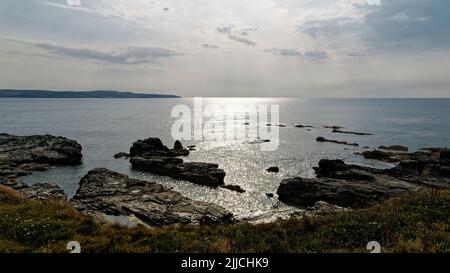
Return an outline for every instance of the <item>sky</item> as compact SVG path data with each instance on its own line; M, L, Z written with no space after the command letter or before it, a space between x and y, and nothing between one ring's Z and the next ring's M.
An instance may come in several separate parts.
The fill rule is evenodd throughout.
M175 94L186 97L198 96L213 97L450 97L450 1L446 0L165 0L0 0L0 88L67 90L120 90L137 92Z

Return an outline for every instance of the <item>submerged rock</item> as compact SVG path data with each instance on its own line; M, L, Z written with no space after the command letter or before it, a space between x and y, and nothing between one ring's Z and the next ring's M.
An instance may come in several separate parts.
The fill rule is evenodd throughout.
M354 146L359 146L359 144L355 143L350 143L343 141L334 140L326 139L325 137L321 137L321 136L316 139L317 142L327 142L339 144L343 145Z
M357 135L362 136L367 136L372 135L374 134L362 132L346 131L341 130L343 129L334 128L332 132L334 133L347 134Z
M96 219L104 219L110 216L118 216L135 217L144 223L149 226L163 226L179 224L224 224L234 222L233 215L218 205L202 202L192 200L159 184L151 182L132 179L125 175L105 169L94 169L81 179L80 183L80 187L71 202L77 210L92 216Z
M408 152L409 150L409 148L401 145L394 145L390 146L381 146L377 149L384 150L393 151L397 151Z

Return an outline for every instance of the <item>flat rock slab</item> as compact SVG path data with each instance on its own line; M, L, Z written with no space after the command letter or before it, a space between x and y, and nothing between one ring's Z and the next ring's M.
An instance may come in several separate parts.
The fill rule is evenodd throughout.
M355 165L346 164L341 160L321 160L318 167L315 169L317 178L310 179L295 177L297 178L286 179L282 181L278 190L279 200L286 203L303 207L312 206L318 201L324 201L337 206L356 208L366 207L388 198L423 189L450 189L450 170L446 158L447 154L443 153L437 157L430 157L414 156L415 160L405 160L400 162L399 165L391 169L384 170Z
M80 183L80 187L71 202L77 210L94 216L94 218L98 218L99 214L103 214L105 219L109 216L118 216L135 217L148 226L164 226L180 224L219 224L234 223L233 215L218 205L192 200L174 191L156 183L132 179L125 175L105 169L94 169L81 179Z
M0 134L0 178L14 178L27 175L34 171L42 171L46 170L53 165L76 165L81 164L82 155L81 151L83 147L75 141L63 137L57 137L49 135L23 136L17 136L5 134Z

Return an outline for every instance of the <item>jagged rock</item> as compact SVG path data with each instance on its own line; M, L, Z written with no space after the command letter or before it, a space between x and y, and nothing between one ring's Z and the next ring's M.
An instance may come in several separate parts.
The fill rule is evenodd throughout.
M318 167L314 168L318 177L313 179L295 178L283 180L278 190L279 197L280 201L300 206L310 206L318 201L325 201L335 205L347 207L365 207L390 197L409 192L424 189L450 189L449 167L440 164L441 161L437 160L435 156L423 158L423 154L419 156L415 156L416 160L405 160L400 162L396 167L384 170L355 165L346 164L341 160L321 160Z
M364 151L362 154L363 157L367 159L372 159L387 162L391 162L391 163L400 161L400 159L396 157L395 156L393 153L386 152L378 150L375 150L371 151Z
M44 171L49 169L53 165L76 165L81 164L82 154L81 155L82 146L75 141L62 137L57 137L49 135L23 136L17 136L5 134L0 134L0 178L7 179L12 179L30 174L35 171Z
M357 181L349 181L325 178L315 178L311 179L297 178L283 180L277 192L279 196L279 200L285 203L305 207L312 206L318 201L325 201L332 204L344 207L350 207L355 208L371 206L375 203L390 197L406 193L414 189L405 185L397 184L386 181L375 183L364 183Z
M197 184L205 186L216 187L224 185L225 172L221 169L219 169L217 164L192 162L183 163L183 159L177 158L165 157L157 156L151 157L133 157L130 161L134 169L138 170L171 177L177 179L185 180Z
M124 152L121 152L114 155L115 160L116 159L123 158L129 158L130 156L129 154Z
M80 187L71 202L77 210L94 216L94 219L105 218L109 216L116 216L135 217L144 223L149 226L163 226L179 224L220 224L233 223L234 219L232 214L221 207L217 205L203 202L195 201L183 196L176 192L156 183L129 178L128 176L105 169L94 169L81 179L80 183Z
M327 142L339 144L351 146L359 146L359 144L355 143L349 143L344 141L340 141L327 139L323 137L319 137L315 140L318 142Z
M34 184L30 186L26 184L19 181L10 180L6 181L0 182L3 185L11 188L21 193L26 197L30 199L35 199L46 200L51 199L66 200L68 198L63 189L62 189L57 185L53 183L40 183Z
M307 208L307 209L304 215L310 217L324 216L329 215L336 214L336 213L349 210L349 209L330 204L324 201L318 201L312 206Z
M169 156L169 153L170 149L162 143L162 141L158 138L148 138L144 140L139 140L134 143L130 149L130 156L133 157L146 154L147 155L152 155L159 156L163 155L165 156Z
M66 194L63 189L62 189L57 185L53 183L38 183L28 187L18 190L20 193L24 194L27 198L44 200L51 199L67 200L68 198Z
M268 172L278 173L280 171L278 167L271 167L267 169L267 173Z
M224 185L225 172L221 169L219 169L217 164L194 162L185 163L182 159L176 156L186 156L189 154L189 150L184 148L180 142L176 141L172 150L163 145L160 139L156 138L149 138L147 139L138 141L133 144L130 150L130 154L132 157L130 160L133 168L138 170L171 177L177 179L185 180L197 184L205 186L216 187Z
M409 150L409 148L401 145L394 145L390 146L381 146L377 149L384 150L393 151L397 151L408 152Z
M183 150L184 148L180 141L178 140L176 140L174 144L174 148L172 149L177 150Z
M241 187L237 185L222 185L221 188L223 188L233 191L240 193L245 193L246 191Z
M162 143L162 141L158 138L148 138L144 140L139 140L133 144L130 150L130 156L132 157L145 155L146 156L165 156L170 157L185 156L189 155L189 150L182 147L181 143L176 141L174 146L181 149L170 149Z

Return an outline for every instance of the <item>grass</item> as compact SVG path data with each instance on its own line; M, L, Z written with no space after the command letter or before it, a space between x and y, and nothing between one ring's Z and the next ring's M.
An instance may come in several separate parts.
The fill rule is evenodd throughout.
M370 241L380 241L384 252L450 252L450 191L421 192L392 199L371 208L344 212L327 217L281 220L268 224L253 225L249 224L240 224L224 226L185 226L149 229L142 227L130 229L114 226L105 226L97 224L89 217L79 214L67 202L28 200L9 188L0 187L0 252L67 252L66 243L74 240L80 242L83 252L107 253L124 252L148 252L161 253L188 252L201 253L205 252L262 253L272 252L277 253L354 252L367 252L365 246Z

